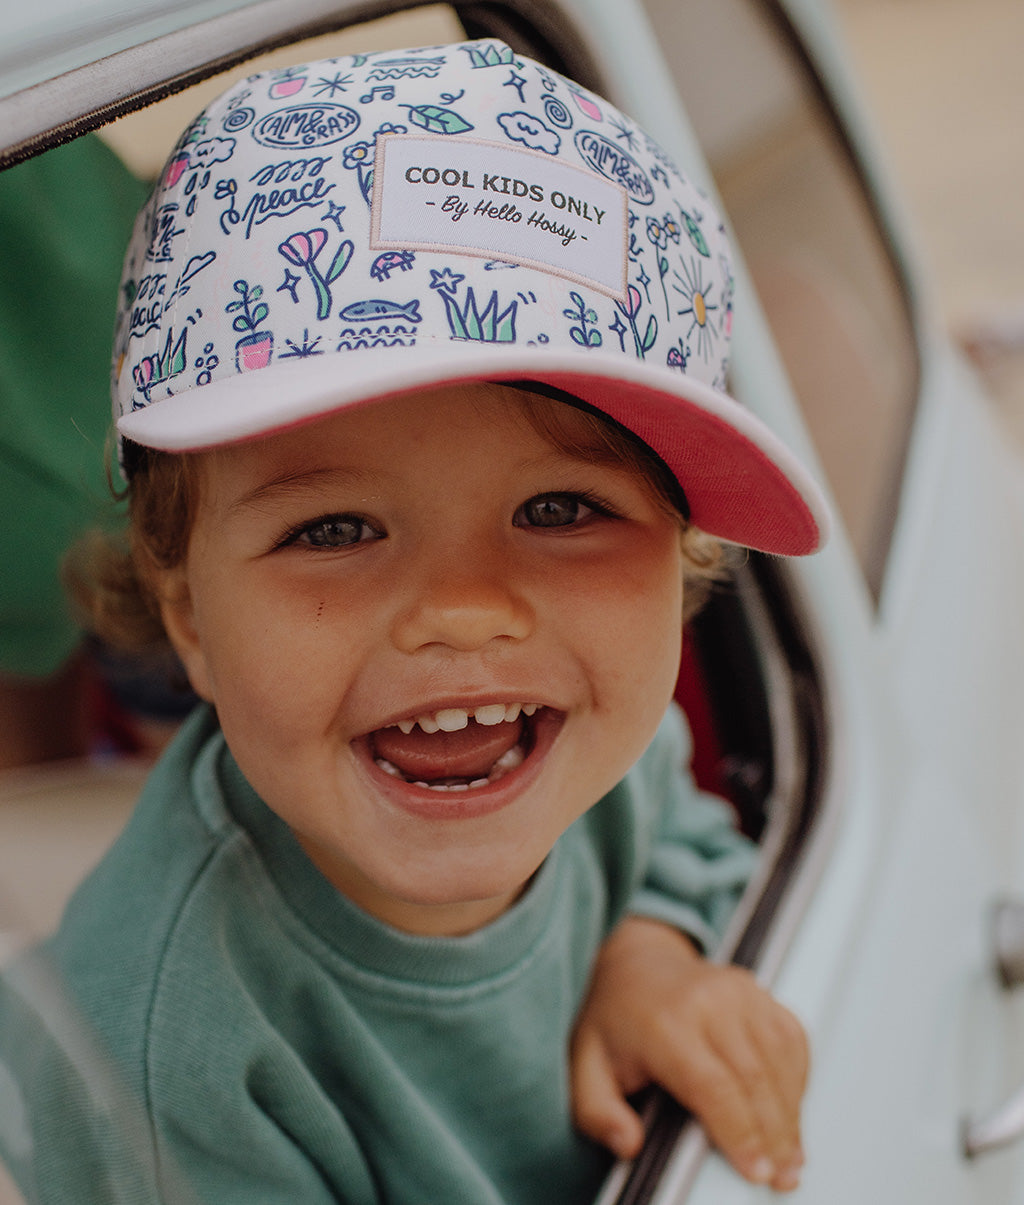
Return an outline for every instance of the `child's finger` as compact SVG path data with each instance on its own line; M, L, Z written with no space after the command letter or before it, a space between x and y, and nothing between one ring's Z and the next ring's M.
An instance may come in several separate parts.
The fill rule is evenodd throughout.
M809 1068L809 1048L803 1028L794 1016L772 1000L771 1009L756 1025L747 1024L745 1041L736 1041L730 1052L737 1075L747 1080L770 1147L780 1159L798 1151L800 1143L800 1107Z
M771 1085L771 1099L766 1103L770 1113L765 1122L777 1174L772 1183L777 1190L784 1191L797 1187L804 1158L801 1140L800 1107L808 1076L810 1059L809 1045L803 1028L795 1016L776 1003L775 1015L752 1035L758 1045L768 1071L768 1081Z
M799 1020L786 1008L773 1001L773 1014L758 1030L755 1036L764 1059L771 1068L780 1096L787 1104L797 1125L799 1125L799 1107L807 1082L810 1064L810 1049L806 1034Z
M742 1175L757 1182L769 1183L776 1169L769 1155L759 1115L753 1104L747 1085L737 1072L731 1060L723 1058L711 1045L695 1043L686 1053L685 1059L659 1067L658 1082L682 1104L697 1115L712 1142Z
M747 1014L722 1011L708 1034L709 1044L736 1092L746 1100L750 1114L744 1114L736 1107L724 1112L702 1101L701 1116L710 1136L741 1172L756 1181L770 1183L778 1189L792 1188L798 1180L803 1157L800 1135L800 1100L806 1075L807 1055L806 1040L798 1021L773 1001L755 1025ZM752 1137L749 1127L751 1116L755 1133Z
M580 1032L574 1044L571 1077L571 1087L575 1122L580 1131L609 1148L619 1158L634 1158L643 1144L644 1132L641 1119L628 1103L602 1041L596 1035Z
M728 1041L728 1046L718 1046L719 1057L727 1063L749 1104L758 1134L761 1156L771 1163L770 1179L774 1180L777 1173L795 1162L800 1154L798 1098L791 1097L780 1082L772 1062L765 1057L759 1041L760 1033L753 1033L741 1023L732 1027L732 1031L722 1036Z

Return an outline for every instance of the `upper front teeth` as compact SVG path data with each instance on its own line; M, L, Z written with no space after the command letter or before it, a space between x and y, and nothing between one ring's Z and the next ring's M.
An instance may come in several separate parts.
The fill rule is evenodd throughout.
M507 704L496 703L479 707L473 710L458 708L446 708L431 714L422 715L415 718L398 721L396 726L405 734L409 734L417 724L428 734L440 731L451 732L463 729L467 726L471 715L480 725L493 726L503 722L514 722L522 712L525 716L532 716L538 708L538 704L511 703Z

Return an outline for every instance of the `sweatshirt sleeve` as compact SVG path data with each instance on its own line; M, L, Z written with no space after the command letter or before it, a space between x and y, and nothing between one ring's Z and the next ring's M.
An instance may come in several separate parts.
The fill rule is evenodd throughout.
M645 863L639 867L638 882L625 911L660 920L687 932L705 952L711 952L717 944L753 870L757 857L757 846L737 830L733 809L724 801L697 788L689 769L691 741L683 714L673 704L638 768L639 806L649 820L649 841Z

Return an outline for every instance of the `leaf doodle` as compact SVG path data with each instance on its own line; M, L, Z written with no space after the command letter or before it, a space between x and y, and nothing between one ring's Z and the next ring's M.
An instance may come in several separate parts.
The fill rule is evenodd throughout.
M347 267L354 250L354 243L350 240L345 240L339 248L325 277L327 283L333 282Z
M602 343L602 334L596 327L598 320L598 313L592 308L588 308L582 296L578 292L574 291L569 294L571 299L577 308L563 310L563 315L567 318L577 321L581 325L570 327L570 336L575 344L585 347L599 347ZM588 324L593 328L588 331Z
M684 211L680 210L687 234L696 250L705 258L710 258L710 250L699 224L695 218Z
M644 354L652 348L657 340L658 324L656 317L651 314L641 345L641 354Z
M409 120L414 124L432 133L447 134L457 134L472 130L473 126L453 110L429 104L414 106L403 106L409 109Z

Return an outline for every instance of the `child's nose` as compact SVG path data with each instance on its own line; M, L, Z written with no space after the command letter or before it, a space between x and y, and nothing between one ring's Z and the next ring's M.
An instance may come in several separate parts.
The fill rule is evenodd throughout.
M522 640L532 632L534 619L532 608L512 584L493 574L477 574L464 570L433 575L409 606L400 611L394 626L394 643L404 652L414 652L430 644L458 651L475 651L498 639Z

